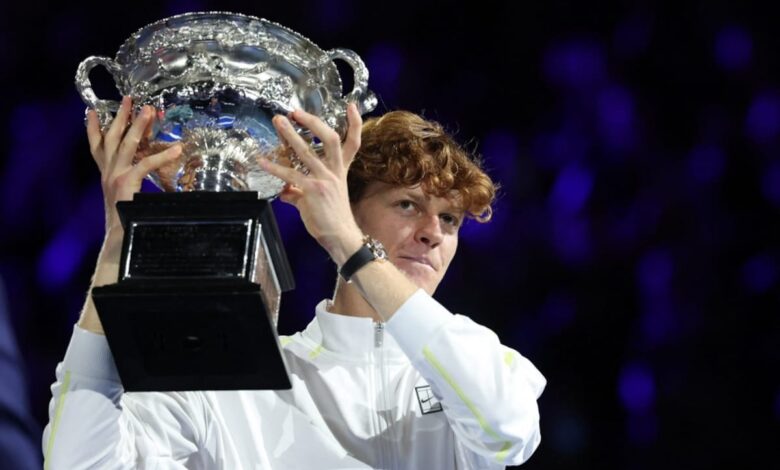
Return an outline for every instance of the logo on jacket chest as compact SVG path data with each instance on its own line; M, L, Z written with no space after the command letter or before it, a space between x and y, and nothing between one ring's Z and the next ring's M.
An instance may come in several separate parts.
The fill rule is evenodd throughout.
M422 415L443 411L442 405L434 395L429 384L415 387L416 394Z

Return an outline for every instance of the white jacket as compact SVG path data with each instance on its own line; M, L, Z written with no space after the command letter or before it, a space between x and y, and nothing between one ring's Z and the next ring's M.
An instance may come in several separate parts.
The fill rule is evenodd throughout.
M47 469L112 468L337 469L455 469L498 468L527 461L540 442L537 400L545 385L545 379L530 362L515 351L500 344L494 333L463 316L453 315L421 290L412 296L386 324L375 324L371 319L349 317L327 312L325 300L316 307L316 318L303 332L281 339L294 388L288 391L247 391L148 393L124 393L105 339L76 327L64 360L58 367L50 409L50 422L42 436Z

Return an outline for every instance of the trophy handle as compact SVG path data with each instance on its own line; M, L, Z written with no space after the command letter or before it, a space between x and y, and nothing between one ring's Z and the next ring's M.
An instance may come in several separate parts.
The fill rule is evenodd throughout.
M347 63L353 69L354 85L353 90L348 93L345 97L346 101L356 103L361 114L367 113L373 110L377 104L377 99L374 93L368 90L368 81L369 73L367 68L361 58L354 51L347 49L337 48L327 51L327 54L332 62L333 60L340 59Z
M118 110L120 103L114 100L103 100L98 98L94 92L89 77L91 70L98 65L101 65L108 70L117 85L121 82L121 70L118 64L108 57L90 56L79 64L76 75L75 83L78 91L83 101L87 104L89 108L96 110L102 128L107 127L113 119L113 115Z

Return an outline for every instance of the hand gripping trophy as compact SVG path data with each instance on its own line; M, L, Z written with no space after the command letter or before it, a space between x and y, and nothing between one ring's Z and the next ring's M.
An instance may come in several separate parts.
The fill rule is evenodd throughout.
M304 37L284 27L259 18L232 13L210 12L184 14L155 22L137 31L120 47L115 59L89 56L77 67L76 84L83 101L97 113L102 126L108 126L120 103L99 99L92 90L88 73L99 64L109 71L122 95L129 95L137 109L149 104L157 111L154 121L135 158L135 162L175 144L183 146L181 156L148 176L163 193L137 193L132 200L117 203L125 234L117 284L94 288L92 295L126 391L278 389L291 387L275 329L281 294L295 286L269 201L281 192L285 183L259 168L260 156L308 171L280 141L271 123L272 116L300 108L317 115L344 137L346 130L346 105L354 101L362 115L376 107L376 97L367 89L368 71L358 55L347 49L322 50ZM342 97L342 82L333 60L344 60L354 71L354 89ZM318 143L305 128L297 131L317 149Z

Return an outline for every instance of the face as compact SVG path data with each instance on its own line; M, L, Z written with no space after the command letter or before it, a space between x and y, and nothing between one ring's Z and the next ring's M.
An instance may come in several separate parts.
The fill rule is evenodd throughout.
M419 287L432 294L441 281L457 249L458 231L464 215L462 210L450 199L427 195L419 186L410 188L393 186L377 181L368 185L362 199L352 206L358 224L364 232L382 243L391 262Z

